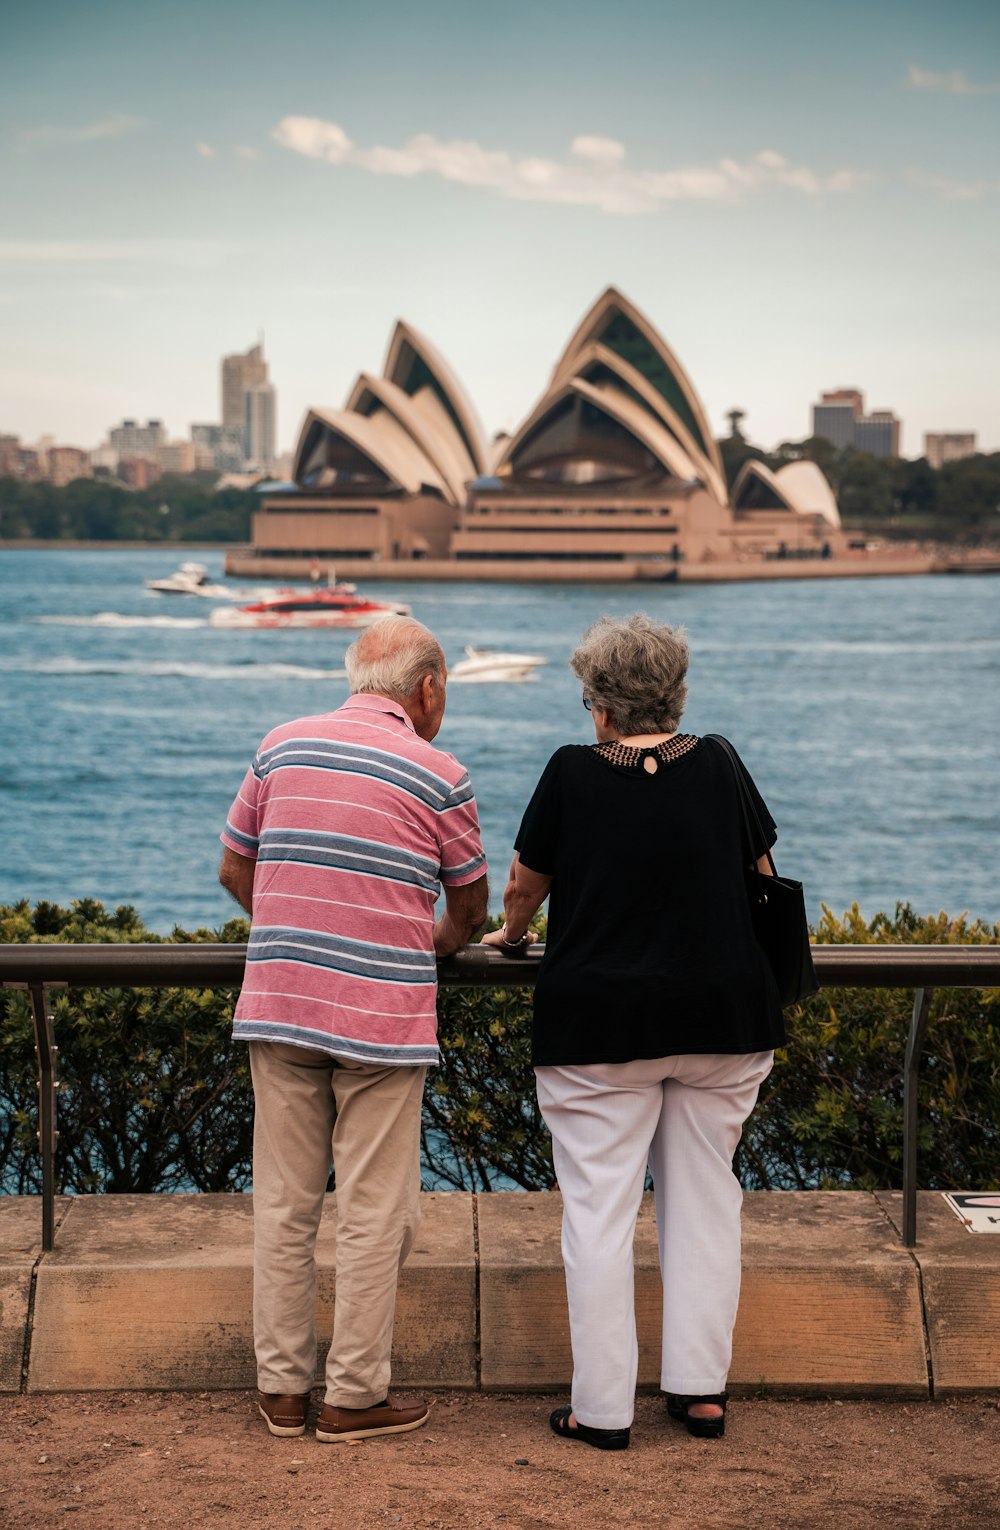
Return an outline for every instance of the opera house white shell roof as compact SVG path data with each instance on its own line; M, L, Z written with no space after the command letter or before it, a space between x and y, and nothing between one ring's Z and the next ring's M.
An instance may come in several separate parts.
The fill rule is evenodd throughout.
M481 425L467 396L439 353L411 327L399 321L391 338L383 378L361 373L343 410L310 410L301 428L292 477L303 488L347 491L420 494L429 490L457 508L465 501L465 484L487 470L487 453Z
M787 463L775 473L762 462L752 459L744 464L733 487L732 503L735 509L783 509L800 514L819 514L836 530L841 524L839 511L828 482L817 465L808 461Z
M662 481L703 486L720 505L730 503L723 463L705 411L689 377L650 321L614 287L608 287L585 314L556 364L548 387L515 434L488 445L471 401L441 354L410 325L398 321L390 339L382 377L363 372L354 383L344 409L311 409L301 429L292 476L301 488L338 493L433 495L459 510L466 502L470 485L487 478L509 488L521 482L569 488L590 483ZM733 507L745 510L772 508L819 515L836 528L841 521L827 480L815 464L795 461L774 474L759 461L746 463L733 489Z

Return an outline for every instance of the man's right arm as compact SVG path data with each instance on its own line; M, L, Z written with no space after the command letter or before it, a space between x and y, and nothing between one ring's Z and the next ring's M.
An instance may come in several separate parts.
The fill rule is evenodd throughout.
M439 959L451 955L469 942L474 934L486 920L488 909L488 895L487 876L484 874L474 881L456 886L444 884L445 912L436 922L434 928L434 952Z
M219 881L251 917L253 910L253 895L254 877L256 862L254 858L238 854L225 845L219 871Z

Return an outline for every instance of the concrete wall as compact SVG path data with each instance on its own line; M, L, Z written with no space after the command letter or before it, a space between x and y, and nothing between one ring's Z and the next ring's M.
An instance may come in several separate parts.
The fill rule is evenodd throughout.
M1000 1389L1000 1239L970 1235L937 1194L920 1197L920 1242L912 1253L900 1246L900 1196L859 1193L762 1193L747 1195L744 1216L744 1280L730 1381L734 1390L798 1394L911 1396ZM239 1389L255 1385L251 1316L252 1209L248 1195L162 1196L61 1197L54 1252L40 1254L40 1202L34 1198L0 1198L0 1390L47 1392L150 1388ZM423 1196L423 1223L399 1285L393 1372L397 1384L439 1388L563 1391L572 1375L565 1293L559 1250L560 1197L555 1193L470 1195L442 1192ZM656 1387L659 1373L660 1287L652 1206L645 1198L635 1242L641 1386ZM318 1323L320 1368L331 1330L335 1291L336 1196L330 1196L319 1241Z

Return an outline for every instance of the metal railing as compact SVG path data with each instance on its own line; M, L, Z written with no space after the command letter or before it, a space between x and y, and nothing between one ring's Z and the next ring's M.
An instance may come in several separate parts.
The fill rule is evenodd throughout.
M42 1249L52 1250L54 1234L55 1163L58 1075L58 1047L48 1000L49 991L71 986L156 987L238 987L243 979L246 945L164 944L32 944L0 946L0 980L4 986L28 990L32 1007L39 1078L39 1141L42 1157ZM903 1245L910 1249L916 1244L917 1140L919 1064L934 988L1000 988L1000 946L835 945L812 947L815 967L823 986L916 988L904 1062ZM511 957L492 947L469 946L439 964L440 983L457 987L533 986L544 947L537 946Z

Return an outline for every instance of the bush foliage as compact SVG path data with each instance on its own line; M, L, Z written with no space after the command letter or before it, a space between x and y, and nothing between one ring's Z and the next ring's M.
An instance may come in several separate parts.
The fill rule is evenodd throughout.
M59 1056L57 1184L64 1191L243 1190L250 1182L253 1107L245 1045L231 1041L232 991L181 988L135 989L76 988L51 994ZM747 1188L875 1188L901 1185L903 1136L903 1058L914 994L899 989L826 989L788 1013L790 1043L782 1050L739 1150L737 1169ZM430 1074L425 1096L423 1137L425 1184L466 1189L547 1188L552 1182L550 1146L536 1107L530 1060L530 992L514 989L442 989L439 1007L442 1066ZM930 1188L994 1189L1000 1181L1000 991L936 990L920 1074L920 1184ZM11 991L0 995L0 1191L25 1194L41 1185L33 1031L27 994ZM66 909L43 903L0 906L0 942L156 942L129 905L111 911L86 899ZM856 907L839 919L826 910L814 935L820 943L997 943L1000 928L963 918L919 917L902 904L893 915L863 920ZM248 925L237 918L218 931L173 931L174 941L244 940Z

